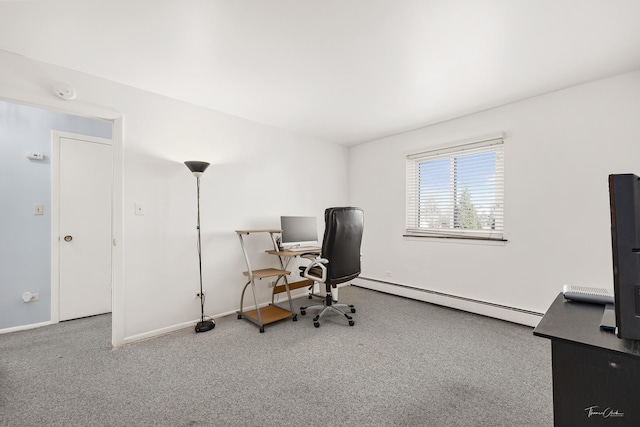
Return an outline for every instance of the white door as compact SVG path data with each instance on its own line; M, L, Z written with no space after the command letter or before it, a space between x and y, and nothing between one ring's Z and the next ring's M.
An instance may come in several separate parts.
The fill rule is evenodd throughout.
M59 237L58 241L59 257L59 321L111 312L111 235L112 213L112 147L109 140L99 143L88 137L84 140L74 137L59 137L59 205Z

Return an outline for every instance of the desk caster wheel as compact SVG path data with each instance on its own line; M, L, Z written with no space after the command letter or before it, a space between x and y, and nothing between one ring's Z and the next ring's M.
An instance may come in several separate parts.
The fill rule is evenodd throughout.
M315 328L319 328L320 324L319 322L314 322L314 324Z
M240 314L238 314L237 317L237 319L242 319L242 315Z
M302 315L306 315L306 311L302 309L300 311L301 316Z
M264 333L264 327L262 327L264 326L260 327L259 331L260 333Z
M297 314L294 314L293 316L293 320L294 322L298 320L297 318Z

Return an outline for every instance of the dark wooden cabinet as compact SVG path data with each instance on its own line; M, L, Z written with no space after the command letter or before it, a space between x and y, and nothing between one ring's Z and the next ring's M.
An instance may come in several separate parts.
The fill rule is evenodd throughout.
M613 333L601 330L599 326L604 309L601 305L568 301L560 293L534 331L534 335L550 339L552 352L552 369L554 416L555 427L592 426L640 426L640 341L620 339Z

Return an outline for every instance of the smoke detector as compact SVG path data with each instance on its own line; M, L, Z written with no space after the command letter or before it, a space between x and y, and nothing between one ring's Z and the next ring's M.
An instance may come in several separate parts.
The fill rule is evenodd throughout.
M62 82L57 82L52 87L53 93L60 98L64 100L73 100L76 96L76 92L74 88L70 85Z

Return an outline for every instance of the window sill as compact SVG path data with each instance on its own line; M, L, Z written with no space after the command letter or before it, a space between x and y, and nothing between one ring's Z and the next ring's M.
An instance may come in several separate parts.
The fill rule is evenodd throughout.
M504 238L494 238L474 236L440 236L434 235L412 234L403 234L403 237L413 240L428 240L445 242L460 243L494 244L499 245L504 245L508 240Z

